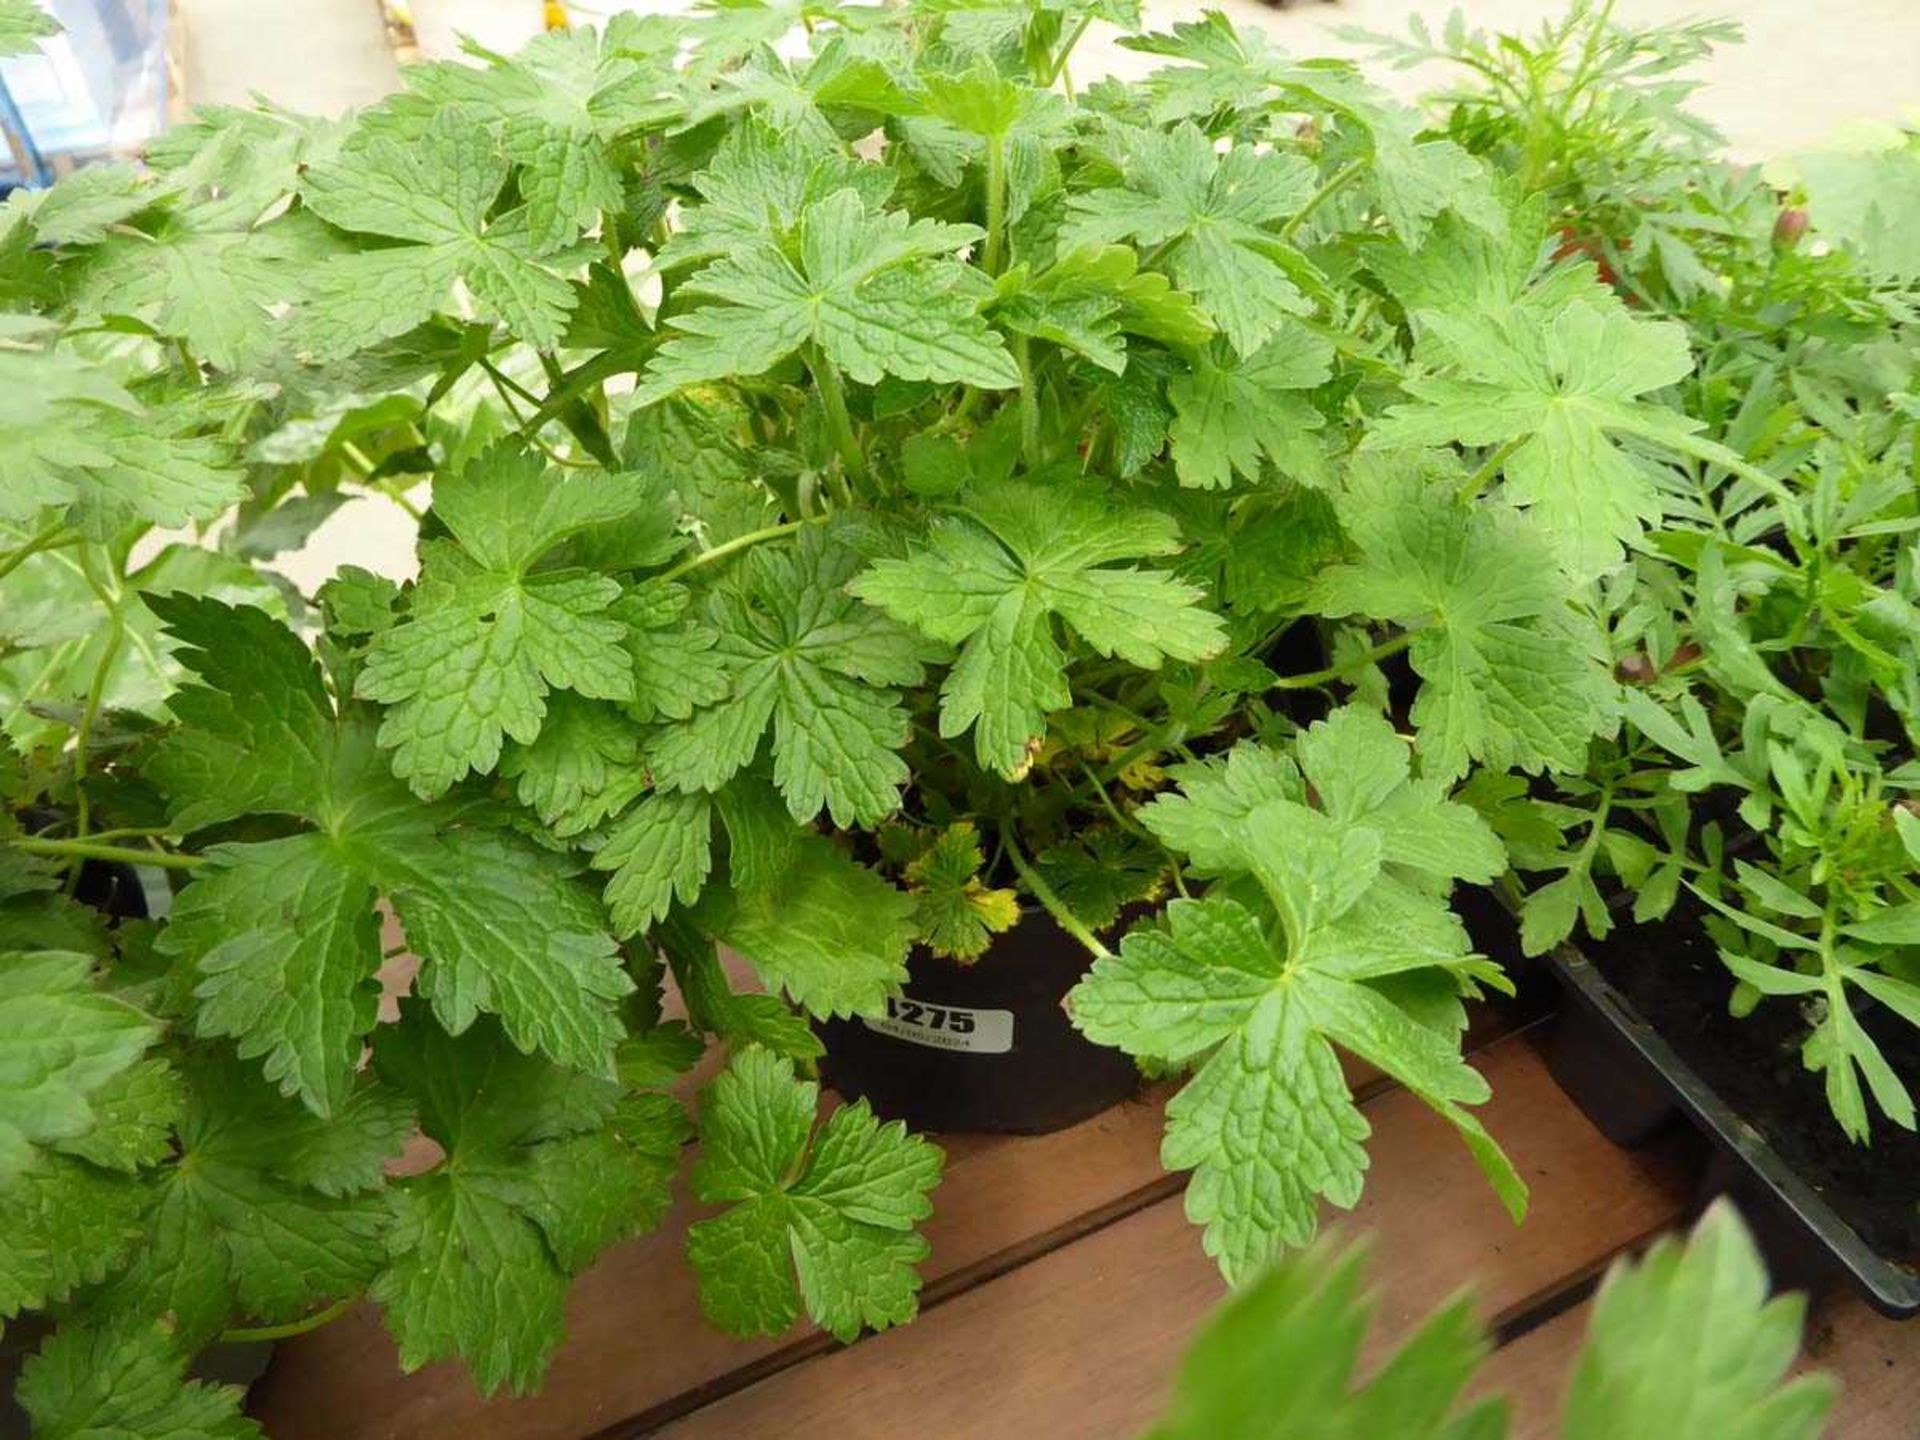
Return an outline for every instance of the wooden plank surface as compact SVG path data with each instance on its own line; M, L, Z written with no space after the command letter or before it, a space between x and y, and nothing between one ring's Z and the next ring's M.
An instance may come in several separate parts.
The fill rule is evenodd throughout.
M1497 1350L1480 1372L1473 1388L1475 1395L1503 1394L1512 1405L1513 1421L1508 1440L1552 1440L1564 1385L1589 1317L1589 1303L1582 1302Z
M576 1440L619 1420L655 1411L738 1370L798 1346L824 1349L828 1342L799 1330L785 1337L735 1341L702 1320L682 1246L693 1210L683 1199L658 1232L612 1250L579 1279L568 1305L568 1336L538 1397L485 1401L457 1365L435 1365L407 1377L373 1307L363 1304L333 1325L280 1347L269 1373L256 1388L253 1409L275 1440L440 1440L455 1434L499 1440ZM1070 1238L1077 1226L1097 1223L1142 1186L1167 1185L1157 1160L1161 1120L1158 1104L1138 1100L1068 1130L1018 1141L965 1139L948 1142L949 1168L926 1231L934 1251L923 1269L932 1293Z
M1840 1379L1842 1390L1825 1432L1833 1440L1916 1440L1920 1435L1920 1321L1901 1324L1887 1321L1850 1293L1833 1293L1816 1302L1809 1313L1804 1353L1795 1371L1824 1370ZM1513 1402L1515 1423L1509 1440L1553 1440L1557 1415L1591 1312L1587 1301L1497 1351L1480 1375L1480 1393L1503 1393Z
M1160 1105L1150 1096L1051 1137L949 1137L948 1179L936 1196L922 1320L844 1349L802 1326L779 1338L735 1342L702 1322L681 1249L692 1211L682 1204L659 1233L613 1250L580 1280L569 1306L569 1336L539 1398L482 1400L454 1365L401 1377L394 1349L369 1306L323 1331L282 1346L252 1405L275 1440L425 1440L576 1440L646 1435L850 1440L901 1435L904 1415L921 1440L1036 1434L1055 1440L1129 1435L1157 1409L1180 1351L1222 1288L1180 1211L1179 1182L1158 1168ZM1677 1219L1685 1188L1676 1152L1620 1153L1599 1138L1553 1085L1525 1038L1511 1037L1479 1055L1496 1095L1485 1115L1535 1190L1532 1219L1514 1231L1444 1123L1364 1070L1349 1072L1375 1129L1368 1193L1347 1227L1374 1234L1373 1280L1381 1295L1376 1352L1465 1282L1474 1284L1490 1324L1509 1323L1598 1273L1610 1257ZM1844 1297L1817 1307L1809 1326L1809 1361L1839 1373L1846 1387L1830 1433L1839 1440L1920 1440L1920 1325L1894 1326ZM1516 1436L1546 1439L1587 1314L1583 1303L1525 1333L1491 1359L1479 1388L1507 1393L1516 1405ZM1511 1018L1494 1012L1476 1018L1474 1044L1503 1033Z
M1824 1369L1838 1377L1843 1387L1827 1431L1832 1440L1916 1440L1920 1435L1920 1321L1889 1322L1852 1294L1835 1294L1815 1303L1810 1314L1805 1350L1800 1367Z
M682 1174L678 1200L658 1231L610 1251L580 1277L569 1298L567 1340L556 1354L541 1395L481 1397L458 1364L439 1364L406 1376L375 1308L364 1303L326 1329L279 1345L268 1374L254 1387L248 1406L276 1440L420 1440L466 1430L490 1440L573 1440L630 1417L690 1408L716 1387L746 1383L758 1367L829 1348L830 1339L803 1325L783 1336L736 1340L703 1321L684 1250L687 1227L697 1216ZM1144 1095L1066 1131L1043 1137L940 1136L948 1167L925 1232L934 1251L922 1270L928 1295L969 1283L1110 1218L1115 1207L1138 1206L1173 1184L1157 1162L1162 1091ZM405 954L390 962L385 1006L397 1017L395 994L405 992L418 961ZM759 990L758 980L740 957L721 952L730 984L737 990ZM718 1068L719 1052L713 1049L679 1088L685 1100ZM1503 1033L1506 1013L1490 1009L1476 1019L1479 1033ZM432 1162L411 1149L396 1171L407 1174ZM667 1014L683 1014L677 994L668 986ZM1363 1068L1354 1083L1377 1084L1377 1073ZM400 938L390 919L390 946Z
M274 1440L433 1440L457 1433L489 1440L577 1440L625 1422L651 1426L831 1346L829 1338L803 1325L780 1337L736 1340L703 1321L683 1248L687 1226L699 1213L682 1197L658 1232L609 1251L577 1281L568 1305L568 1335L538 1396L483 1398L457 1364L432 1365L408 1377L374 1307L363 1304L327 1328L281 1345L249 1404ZM946 1136L947 1172L925 1231L933 1251L923 1267L925 1303L980 1282L1177 1191L1182 1181L1158 1164L1162 1090L1050 1136ZM1508 1031L1514 1011L1477 1007L1467 1044L1477 1046ZM1357 1095L1377 1093L1384 1081L1370 1066L1352 1064L1347 1075Z
M1133 1434L1158 1411L1180 1352L1224 1288L1174 1196L929 1309L916 1323L796 1365L658 1430L673 1440L886 1440L909 1432L928 1440L985 1440L1013 1435L1065 1440L1108 1440ZM1373 1236L1372 1279L1379 1294L1374 1345L1384 1348L1459 1287L1471 1282L1490 1321L1497 1324L1673 1221L1686 1197L1680 1168L1663 1148L1627 1153L1606 1142L1565 1098L1524 1036L1491 1046L1478 1060L1493 1086L1485 1117L1534 1190L1532 1216L1522 1228L1511 1225L1449 1126L1406 1092L1388 1091L1368 1104L1374 1173L1348 1228ZM610 1435L649 1433L635 1425Z

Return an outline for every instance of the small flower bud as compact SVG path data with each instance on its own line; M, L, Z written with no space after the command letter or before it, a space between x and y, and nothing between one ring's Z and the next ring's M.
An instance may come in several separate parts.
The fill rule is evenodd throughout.
M1793 249L1798 245L1809 224L1809 217L1806 211L1797 207L1787 207L1780 211L1773 230L1773 244L1784 249Z

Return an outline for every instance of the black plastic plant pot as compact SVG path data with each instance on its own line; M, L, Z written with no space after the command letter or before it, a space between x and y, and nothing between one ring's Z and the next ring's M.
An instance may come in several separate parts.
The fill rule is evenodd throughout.
M82 863L74 894L76 900L101 912L112 921L149 918L151 911L150 899L139 874L131 865L121 862L90 859Z
M1130 1057L1086 1040L1071 1024L1062 1001L1089 964L1086 952L1044 912L1028 912L978 960L965 966L918 948L909 957L908 982L882 1018L824 1021L818 1027L827 1048L823 1068L828 1082L848 1099L865 1098L878 1114L926 1131L1042 1134L1081 1122L1135 1094L1141 1079Z
M1886 1317L1908 1319L1920 1312L1920 1277L1909 1257L1880 1253L1836 1207L1831 1187L1801 1173L1762 1131L1736 1111L1590 959L1567 947L1548 958L1564 996L1548 1057L1555 1078L1605 1136L1626 1148L1646 1143L1678 1121L1694 1127L1707 1141L1711 1154L1700 1180L1700 1203L1724 1193L1743 1211L1765 1253L1775 1282L1783 1288L1821 1289L1836 1284L1850 1286ZM1803 1073L1798 1077L1816 1105L1822 1104L1818 1078ZM1874 1164L1872 1151L1861 1151L1860 1164ZM1808 1123L1833 1123L1818 1115Z

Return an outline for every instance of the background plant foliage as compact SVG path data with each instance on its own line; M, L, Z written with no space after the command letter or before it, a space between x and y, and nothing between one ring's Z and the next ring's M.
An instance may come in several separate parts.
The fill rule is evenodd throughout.
M1500 167L1516 167L1556 208L1561 258L1588 258L1637 311L1684 320L1693 358L1673 374L1674 397L1701 433L1748 458L1746 472L1697 467L1648 474L1659 523L1593 595L1623 684L1620 731L1593 746L1584 775L1544 802L1496 811L1517 871L1534 878L1522 908L1524 946L1537 954L1579 930L1605 937L1616 921L1608 899L1630 897L1636 922L1681 911L1708 929L1736 982L1733 1005L1798 1004L1806 1023L1805 1064L1822 1073L1832 1114L1851 1137L1866 1141L1874 1113L1914 1129L1913 1098L1861 1020L1920 1024L1920 823L1914 812L1920 685L1916 420L1920 420L1920 142L1893 127L1860 126L1829 151L1742 169L1715 162L1716 135L1676 107L1688 88L1673 76L1732 31L1724 23L1633 33L1579 9L1522 44L1499 44L1456 23L1439 39L1416 27L1409 40L1380 40L1387 57L1452 61L1469 83L1440 97L1446 133ZM1475 781L1484 806L1501 782Z
M22 1039L0 1068L0 1313L57 1312L21 1392L40 1426L248 1433L225 1393L178 1382L187 1353L219 1337L305 1329L370 1294L412 1365L459 1356L483 1387L532 1388L559 1338L567 1281L604 1247L659 1221L688 1136L702 1139L689 1256L717 1324L778 1331L803 1313L843 1337L911 1315L939 1151L854 1105L818 1119L810 1017L875 1012L903 979L910 944L971 959L1034 897L1098 957L1072 1004L1088 1034L1190 1078L1171 1106L1166 1148L1209 1249L1238 1278L1360 1194L1366 1131L1337 1063L1344 1049L1394 1075L1454 1124L1517 1215L1525 1189L1473 1112L1486 1083L1458 1057L1463 998L1504 983L1448 906L1456 882L1523 884L1529 946L1607 926L1606 874L1658 915L1686 885L1716 910L1743 993L1825 997L1808 1046L1850 1128L1866 1129L1859 1082L1902 1124L1913 1112L1847 1007L1913 1005L1915 823L1897 810L1914 723L1912 346L1911 139L1808 161L1800 176L1827 247L1775 242L1775 191L1705 159L1669 73L1716 32L1624 33L1586 10L1527 50L1444 36L1481 82L1433 124L1334 63L1292 61L1215 16L1123 42L1167 62L1142 83L1073 89L1068 56L1089 23L1138 17L1103 3L735 6L547 36L518 55L412 69L402 95L337 124L266 109L207 111L154 146L147 169L99 167L0 209L0 666L8 843L0 851L0 1028ZM431 477L414 582L348 569L307 597L266 568L354 493L407 494ZM153 919L104 923L84 861L132 860L165 877ZM383 1013L381 968L400 938L421 963L405 1000ZM690 1116L681 1079L711 1042L726 1058ZM714 947L743 955L767 993L735 993ZM31 39L17 1L0 9L0 41ZM1108 950L1123 909L1168 902ZM432 1143L396 1178L388 1164L416 1131ZM669 970L688 1018L661 1018ZM804 57L771 46L804 21Z
M1462 1398L1491 1349L1468 1297L1461 1297L1429 1316L1417 1332L1358 1384L1355 1375L1372 1316L1372 1298L1363 1292L1365 1250L1339 1252L1327 1241L1272 1266L1220 1308L1188 1348L1167 1414L1144 1440L1269 1440L1337 1440L1381 1434L1413 1440L1501 1440L1511 1432L1505 1397ZM1817 1373L1786 1378L1800 1347L1805 1306L1801 1295L1769 1297L1765 1267L1736 1211L1719 1201L1685 1240L1665 1236L1642 1258L1617 1260L1603 1280L1562 1401L1556 1433L1568 1440L1592 1440L1660 1431L1668 1425L1747 1440L1812 1440L1823 1432L1836 1390L1830 1377Z

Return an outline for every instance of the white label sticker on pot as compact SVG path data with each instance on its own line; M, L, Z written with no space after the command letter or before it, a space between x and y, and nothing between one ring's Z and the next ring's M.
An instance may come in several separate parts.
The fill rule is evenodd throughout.
M867 1029L907 1042L938 1049L983 1054L1002 1054L1011 1051L1013 1035L1013 1013L1003 1009L976 1009L934 1004L903 995L889 999L886 1018L862 1018Z

